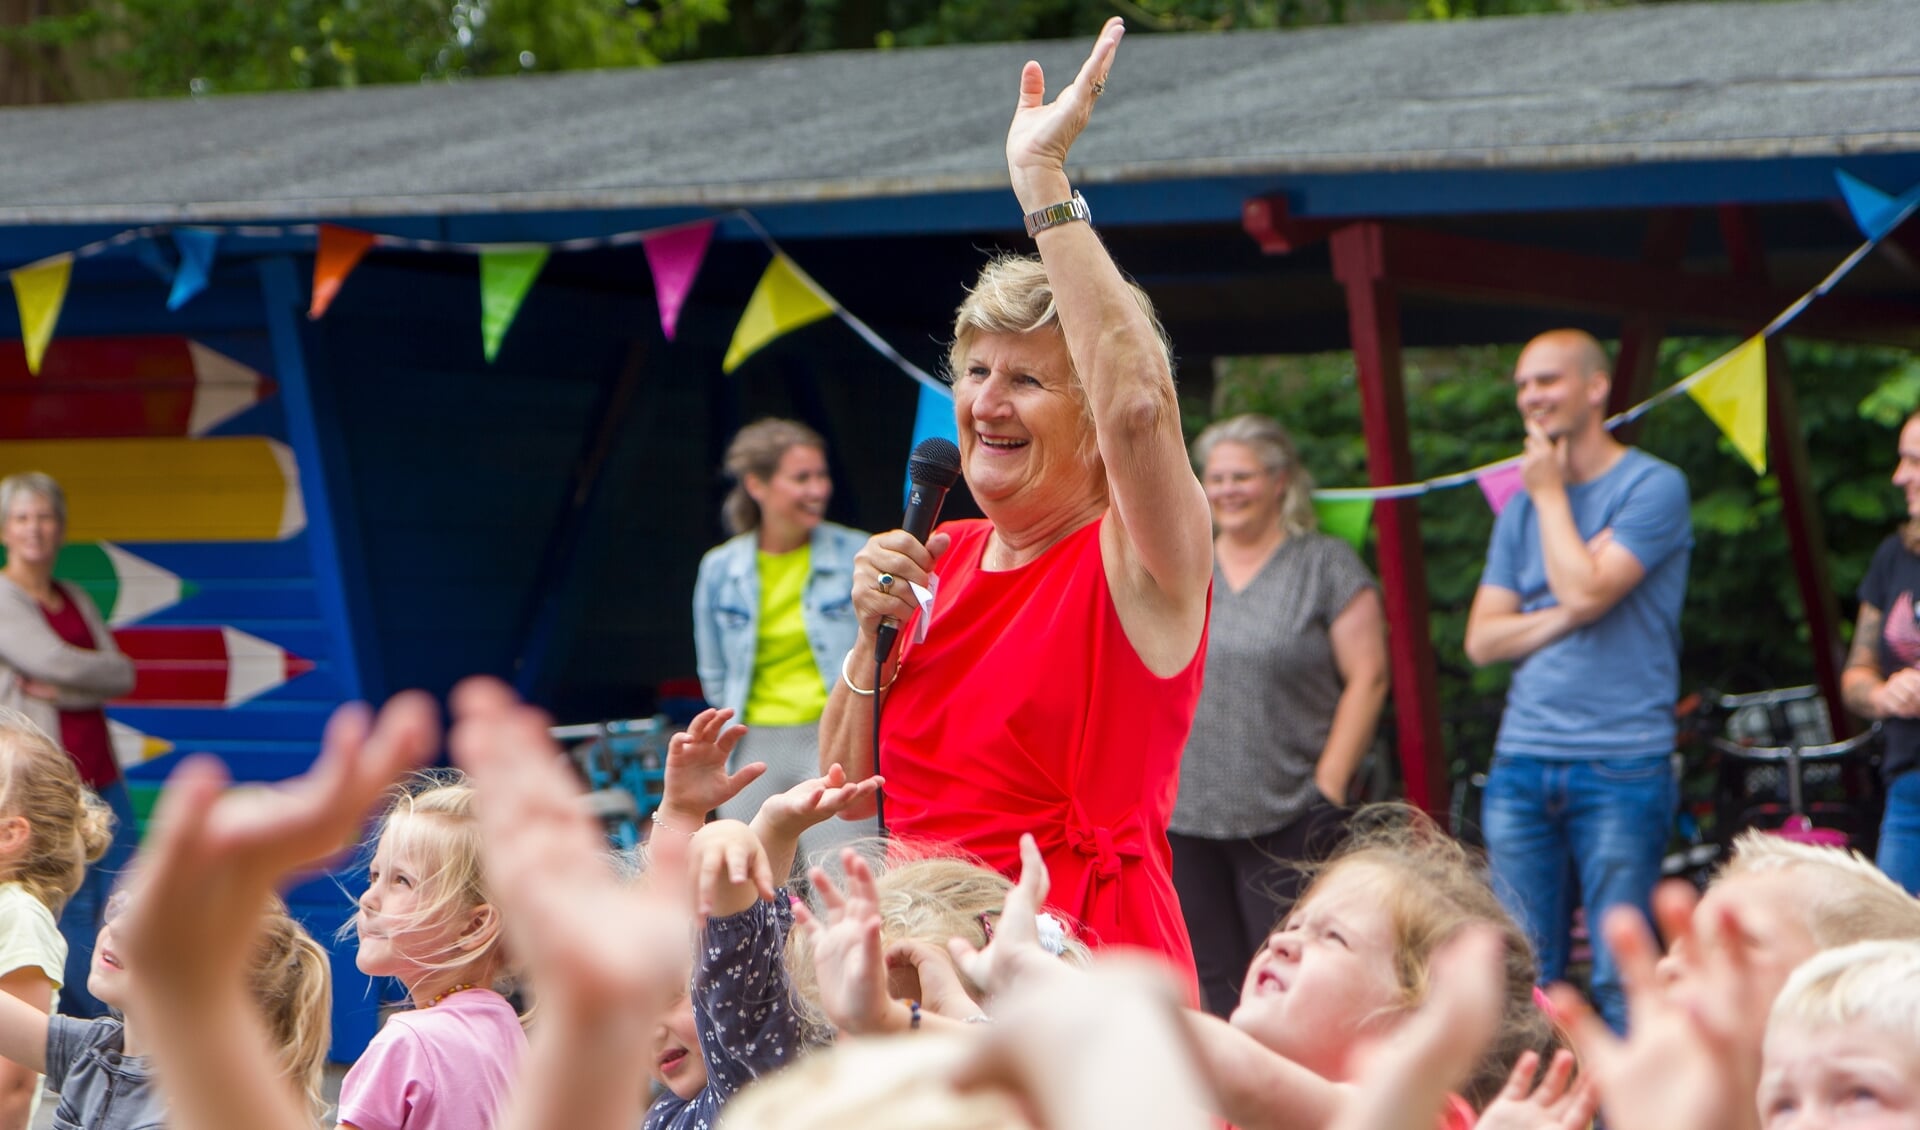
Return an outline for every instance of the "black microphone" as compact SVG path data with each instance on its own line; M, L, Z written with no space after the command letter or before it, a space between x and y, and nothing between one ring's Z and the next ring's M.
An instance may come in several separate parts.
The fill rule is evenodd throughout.
M901 528L924 544L933 530L947 493L960 476L961 466L959 450L953 442L941 437L931 437L918 444L909 460L908 469L911 486ZM883 662L891 653L901 625L889 616L883 619L876 632L876 645L879 661Z

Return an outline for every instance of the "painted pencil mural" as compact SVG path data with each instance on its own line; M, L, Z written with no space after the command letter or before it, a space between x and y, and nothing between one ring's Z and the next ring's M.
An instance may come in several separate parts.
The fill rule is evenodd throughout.
M149 799L175 753L198 749L222 754L239 777L274 778L299 770L309 760L319 718L342 696L325 671L328 648L315 601L303 494L267 367L271 353L258 335L231 335L222 347L177 334L58 338L50 345L37 375L30 372L19 341L0 342L0 475L28 469L45 471L61 482L70 500L69 541L56 564L57 577L88 590L136 668L134 691L108 707L112 742L138 800Z

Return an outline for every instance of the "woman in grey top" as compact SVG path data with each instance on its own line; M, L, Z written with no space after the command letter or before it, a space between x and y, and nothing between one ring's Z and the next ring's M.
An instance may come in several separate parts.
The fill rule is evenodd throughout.
M1375 580L1345 541L1318 532L1311 497L1313 485L1284 429L1268 417L1244 415L1212 424L1192 444L1215 525L1213 593L1204 686L1181 768L1180 793L1170 826L1174 874L1208 1010L1224 1017L1235 1007L1246 965L1299 891L1298 861L1322 857L1337 843L1348 784L1374 735L1387 690L1388 668L1383 614Z

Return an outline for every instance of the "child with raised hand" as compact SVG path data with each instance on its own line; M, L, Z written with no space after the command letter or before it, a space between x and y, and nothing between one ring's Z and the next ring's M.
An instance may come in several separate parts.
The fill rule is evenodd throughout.
M499 917L486 880L473 790L462 778L434 776L400 791L380 822L366 889L351 925L360 939L355 963L363 973L400 980L414 1008L391 1015L341 1083L339 1125L362 1130L478 1130L493 1125L519 1071L527 1040L514 1007L498 989L510 973Z
M424 761L438 746L437 712L431 699L414 691L391 700L375 720L358 704L341 707L328 724L320 755L307 773L277 786L229 790L225 767L209 755L186 758L174 771L161 798L140 868L140 894L115 922L115 954L136 972L128 986L158 1078L162 1078L173 1124L204 1130L311 1130L315 1120L299 1082L289 1083L264 1019L254 1005L248 972L275 888L290 872L336 855L357 837L368 809L403 771Z
M646 1128L710 1126L733 1095L750 1080L786 1065L802 1051L809 1037L793 998L786 955L795 917L790 893L774 883L791 872L800 836L808 829L870 799L879 788L876 777L849 786L837 765L823 777L803 782L764 801L751 826L724 820L704 825L687 840L686 872L693 886L693 908L701 923L688 992L671 1003L648 1063L665 1090L647 1113ZM730 744L724 712L707 712L719 716L674 737L684 764L725 766L723 747Z
M1757 1110L1763 1130L1806 1130L1835 1127L1875 1130L1920 1126L1920 944L1910 940L1865 942L1824 952L1795 969L1776 999L1767 1024Z
M113 817L107 806L85 787L71 758L35 723L15 710L0 708L0 992L36 1009L43 1027L62 980L68 947L56 924L59 914L83 881L88 863L101 857L111 842ZM12 1058L0 1062L0 1130L25 1130L37 1109L41 1090L37 1069Z
M1223 1116L1244 1130L1270 1126L1322 1130L1347 1106L1357 1076L1393 1039L1427 997L1431 965L1441 945L1469 926L1490 928L1503 939L1498 1023L1493 1038L1458 1093L1450 1096L1444 1126L1463 1126L1500 1091L1522 1050L1545 1051L1555 1039L1551 1024L1534 999L1532 951L1465 850L1421 814L1396 806L1361 810L1352 839L1317 875L1249 967L1241 1000L1229 1023L1198 1012L1187 1014ZM1029 944L1015 945L1004 920L984 956L966 959L968 973L999 996L1031 971L1061 968ZM1019 887L1027 887L1035 859L1026 861Z

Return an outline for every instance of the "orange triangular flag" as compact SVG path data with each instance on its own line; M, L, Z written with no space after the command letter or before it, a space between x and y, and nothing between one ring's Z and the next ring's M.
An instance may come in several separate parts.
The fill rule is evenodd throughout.
M314 268L309 318L316 320L323 316L347 277L377 238L374 233L328 224L320 224Z

